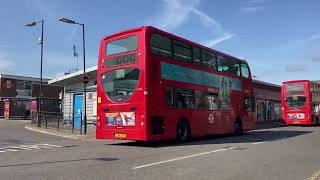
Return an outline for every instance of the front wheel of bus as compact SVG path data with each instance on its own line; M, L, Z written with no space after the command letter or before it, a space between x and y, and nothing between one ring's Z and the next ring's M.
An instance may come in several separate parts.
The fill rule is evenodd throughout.
M180 121L177 126L177 140L180 142L185 142L190 139L191 135L191 130L189 125L187 121Z
M243 128L241 120L236 120L234 126L234 134L237 136L241 135L243 132Z

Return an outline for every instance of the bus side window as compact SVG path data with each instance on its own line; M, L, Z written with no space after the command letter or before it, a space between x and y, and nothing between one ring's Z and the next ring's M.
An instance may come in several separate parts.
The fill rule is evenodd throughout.
M199 65L201 65L201 53L200 48L193 47L193 58L194 64Z
M239 64L238 64L233 60L231 60L221 56L217 56L218 71L227 72L227 73L236 75L240 76L241 73L240 69Z
M176 107L180 109L190 109L194 108L194 101L193 94L193 90L178 88L177 88L175 93L176 95Z
M241 65L237 63L237 64L234 65L234 68L236 75L241 76L240 66Z
M229 69L230 68L226 65L225 61L228 61L223 57L221 56L217 56L217 61L218 71L225 72L223 71L228 71Z
M204 109L205 105L204 95L203 95L204 93L203 92L199 90L195 90L195 105L196 109Z
M248 78L250 77L249 69L247 65L245 64L241 64L241 73L243 77Z
M205 92L204 94L205 100L205 109L208 110L218 110L218 95L214 93L209 92Z
M206 51L202 50L202 58L203 66L209 67L209 68L217 70L216 69L216 60L214 54Z
M167 87L165 88L166 94L167 105L170 107L173 107L174 105L173 90L173 88L171 87Z
M166 57L170 57L172 56L171 47L171 39L168 38L159 34L153 34L151 35L150 44L151 48L150 46L151 53L159 56Z
M174 58L178 60L181 60L186 62L193 63L193 59L191 57L192 52L191 51L191 46L187 44L183 43L179 41L174 40L173 50L174 52Z

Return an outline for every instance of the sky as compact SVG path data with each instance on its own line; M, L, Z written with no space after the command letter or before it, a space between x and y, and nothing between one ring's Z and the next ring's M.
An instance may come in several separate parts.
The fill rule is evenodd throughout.
M248 61L255 79L281 85L282 81L298 79L320 80L320 0L314 0L229 0L137 0L133 1L121 0L32 0L25 1L11 0L1 0L0 13L0 73L38 77L40 73L40 48L38 44L41 33L41 24L31 27L24 26L24 25L44 18L44 42L43 75L48 78L53 78L62 73L77 68L77 59L73 55L73 48L75 44L79 57L79 68L83 67L82 60L82 31L81 26L63 23L58 21L62 16L85 24L86 42L86 67L96 66L97 62L98 50L100 41L104 36L128 29L147 25L151 25L198 43Z

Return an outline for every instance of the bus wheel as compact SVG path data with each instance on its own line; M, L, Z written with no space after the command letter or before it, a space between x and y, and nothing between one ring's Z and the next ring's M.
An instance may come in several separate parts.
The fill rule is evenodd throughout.
M182 120L178 123L177 128L177 137L176 137L179 142L185 142L190 139L191 135L191 130L187 120Z
M234 124L234 134L237 135L237 136L242 134L243 132L243 128L242 123L240 119L237 119Z

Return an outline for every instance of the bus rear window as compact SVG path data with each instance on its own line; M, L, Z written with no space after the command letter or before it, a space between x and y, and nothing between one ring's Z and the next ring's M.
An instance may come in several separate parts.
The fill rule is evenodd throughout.
M122 53L132 51L137 49L137 43L138 39L137 36L132 36L130 37L129 37L113 41L107 43L106 52L107 55L110 55Z

